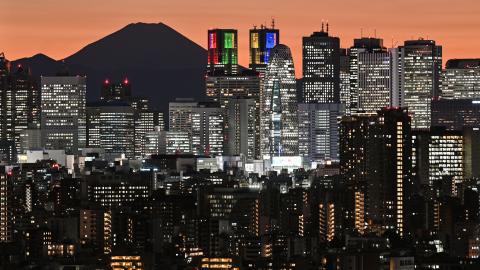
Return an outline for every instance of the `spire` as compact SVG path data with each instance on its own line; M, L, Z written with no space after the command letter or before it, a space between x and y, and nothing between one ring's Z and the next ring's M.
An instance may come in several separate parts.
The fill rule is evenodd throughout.
M329 24L327 20L326 27L326 32L329 33Z
M275 29L275 20L276 19L272 18L271 25L272 29Z
M321 32L324 32L324 22L322 18L321 28Z

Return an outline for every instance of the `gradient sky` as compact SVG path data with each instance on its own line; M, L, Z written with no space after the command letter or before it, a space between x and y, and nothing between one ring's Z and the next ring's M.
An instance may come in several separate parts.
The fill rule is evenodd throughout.
M480 0L404 0L400 1L380 0L359 1L355 0L265 0L261 1L249 0L96 0L26 0L22 1L0 0L0 52L4 51L9 59L31 56L37 53L43 53L55 59L61 59L74 53L86 45L133 22L162 22L170 26L204 47L206 43L207 30L211 28L235 28L239 30L240 64L248 65L248 31L253 25L270 24L271 18L275 18L277 28L281 31L281 43L291 46L297 71L297 75L301 75L301 37L320 29L322 20L328 20L330 24L330 33L341 38L342 47L351 46L353 38L358 38L363 28L363 36L373 36L376 29L376 36L384 39L384 43L388 48L393 44L401 44L404 40L421 37L433 39L443 46L444 60L455 58L480 57Z

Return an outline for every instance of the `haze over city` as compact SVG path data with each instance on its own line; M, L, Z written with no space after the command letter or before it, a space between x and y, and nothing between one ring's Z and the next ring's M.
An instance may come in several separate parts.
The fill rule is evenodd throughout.
M480 28L480 2L475 0L423 0L388 1L374 0L366 2L349 0L345 1L327 0L281 1L222 1L216 0L208 1L186 0L179 1L135 0L74 1L48 0L42 1L1 1L0 6L0 40L4 51L11 60L42 53L59 60L77 51L86 45L111 33L130 23L139 22L163 22L205 48L207 44L205 32L210 28L233 28L239 30L239 63L244 66L248 66L248 29L263 24L270 26L273 17L276 22L276 27L282 30L281 42L291 47L296 68L297 78L301 76L301 37L320 30L322 20L330 23L331 35L340 37L342 47L350 47L354 39L362 36L376 36L384 39L385 46L401 45L404 40L415 39L420 37L434 39L444 47L443 59L475 57L475 49L480 48L480 39L475 39Z

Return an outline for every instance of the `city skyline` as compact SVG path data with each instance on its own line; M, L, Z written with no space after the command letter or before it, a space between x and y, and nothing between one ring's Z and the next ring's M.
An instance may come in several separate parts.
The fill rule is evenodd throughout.
M475 17L480 9L480 3L468 0L458 6L451 6L447 0L435 1L435 5L427 1L410 5L414 2L409 0L399 4L376 1L367 6L348 0L349 9L344 9L346 2L327 1L322 4L307 0L300 8L291 3L276 4L271 1L256 3L250 1L240 4L216 2L214 10L206 3L199 3L188 1L181 3L146 1L141 5L128 1L115 2L107 1L90 6L88 1L80 3L65 3L55 0L50 0L39 3L18 3L8 2L0 4L0 34L5 37L2 49L11 60L43 53L55 59L62 59L74 53L90 43L120 29L129 23L140 22L163 22L203 47L207 48L206 35L207 29L220 28L232 28L238 30L239 44L239 65L248 66L248 29L264 24L270 27L272 18L274 18L276 28L280 29L281 42L291 48L296 69L296 77L300 77L302 70L301 65L302 37L320 30L322 21L329 21L331 35L339 37L342 48L351 47L354 38L365 36L383 38L385 47L399 46L406 40L420 38L433 39L445 48L443 62L453 58L471 58L475 56L475 48L480 46L480 41L470 38L480 26L480 22ZM409 21L403 20L408 15ZM54 13L58 16L47 16ZM189 8L184 8L187 3ZM52 42L53 37L57 42ZM75 29L74 33L69 30Z
M314 1L181 1L85 0L75 5L72 1L48 0L0 4L0 61L0 269L199 270L314 270L480 270L480 62L477 13L480 4L467 0L452 7L451 0L341 2L332 0Z

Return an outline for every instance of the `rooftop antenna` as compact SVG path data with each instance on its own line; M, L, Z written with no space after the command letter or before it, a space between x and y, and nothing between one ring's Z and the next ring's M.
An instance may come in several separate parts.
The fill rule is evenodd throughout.
M326 28L326 32L329 33L329 24L327 19Z
M376 29L374 29L374 38L378 37L377 36L376 33Z
M361 36L359 37L363 38L363 28L359 29L361 30Z
M271 25L272 29L275 29L275 20L276 19L272 18Z
M324 32L324 22L322 18L321 28L321 32Z

